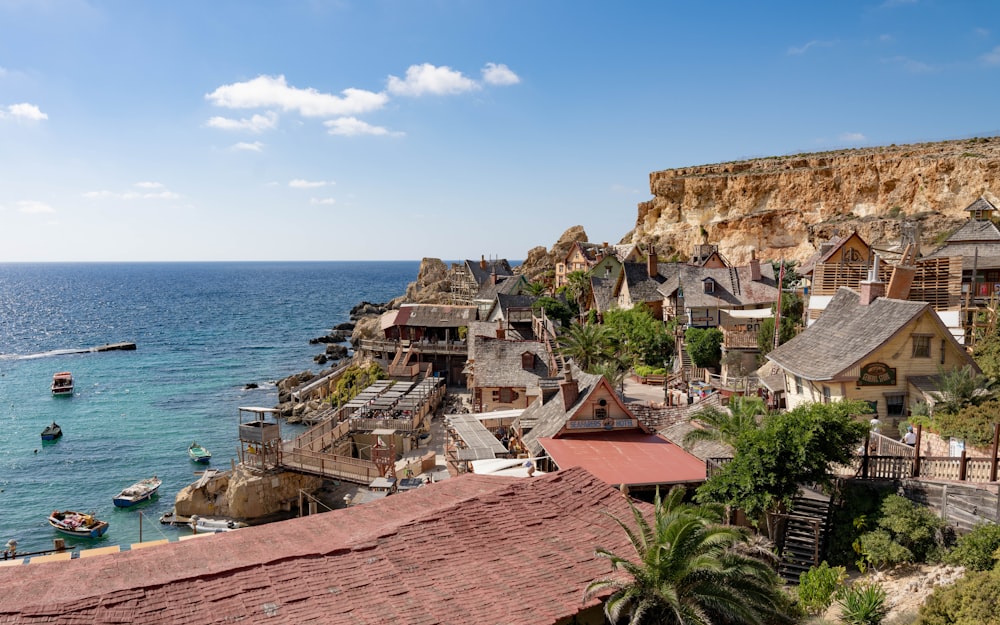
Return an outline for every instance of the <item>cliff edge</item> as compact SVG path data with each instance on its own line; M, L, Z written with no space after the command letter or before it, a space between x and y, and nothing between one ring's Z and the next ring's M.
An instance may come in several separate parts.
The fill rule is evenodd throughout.
M897 242L902 221L919 222L924 244L932 247L935 237L952 230L969 217L963 209L982 195L995 204L1000 200L1000 136L931 143L880 147L756 159L651 172L649 186L654 199L639 204L635 228L622 242L654 244L662 256L690 254L696 244L714 243L731 262L744 264L755 250L759 257L803 260L812 254L820 241L828 239L837 231L844 233L856 228L864 239L874 244L891 244Z

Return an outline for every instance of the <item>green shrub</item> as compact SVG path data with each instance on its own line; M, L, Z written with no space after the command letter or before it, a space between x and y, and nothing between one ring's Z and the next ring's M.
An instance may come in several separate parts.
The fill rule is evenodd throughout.
M842 482L835 496L835 505L833 509L827 552L827 557L832 565L853 565L858 559L858 540L863 533L871 530L875 527L873 521L877 516L880 503L889 492L886 488L862 482Z
M990 523L977 525L971 532L958 538L956 546L945 558L948 563L964 566L967 570L982 571L993 569L996 561L995 555L1000 546L1000 525Z
M953 437L961 439L974 446L987 446L993 441L993 425L1000 410L1000 400L993 399L978 405L969 405L952 414L943 412L934 414L934 430L943 437Z
M796 589L800 603L807 613L815 615L824 612L832 603L834 594L843 584L846 579L846 571L844 567L831 567L824 561L818 566L814 566L800 575L799 585Z
M996 610L1000 602L1000 568L989 571L967 573L965 577L954 584L937 588L919 609L919 617L915 625L1000 625L1000 611Z
M849 625L879 625L888 613L888 607L886 603L886 591L877 583L862 583L849 586L843 593L842 597L838 599L838 604L841 608L841 620Z
M856 548L860 556L858 563L858 568L864 571L868 568L880 569L914 561L914 556L911 551L894 540L891 534L882 528L862 534L856 542Z
M664 367L657 367L646 365L635 365L634 370L635 374L641 377L659 375L666 375L667 371Z
M888 531L895 541L911 551L916 562L926 562L940 559L944 541L942 532L945 522L928 508L914 503L903 497L892 493L884 499L880 508L879 527Z

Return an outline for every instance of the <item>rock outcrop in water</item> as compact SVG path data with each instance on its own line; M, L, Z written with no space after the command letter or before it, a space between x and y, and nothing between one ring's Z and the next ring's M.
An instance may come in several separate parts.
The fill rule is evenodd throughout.
M754 249L760 257L806 259L816 248L816 244L834 234L855 229L870 243L897 241L902 220L920 222L925 244L931 245L935 236L951 230L968 218L963 209L982 195L996 204L1000 198L1000 137L919 144L870 148L757 159L652 172L649 179L653 199L639 204L635 228L622 242L654 244L662 258L678 251L685 258L698 243L714 243L732 263L745 263Z

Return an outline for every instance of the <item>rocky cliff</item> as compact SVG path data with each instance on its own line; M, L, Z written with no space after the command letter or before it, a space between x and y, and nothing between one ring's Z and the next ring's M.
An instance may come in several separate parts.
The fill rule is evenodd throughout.
M1000 136L944 142L870 148L759 159L660 171L650 173L652 200L639 204L635 229L622 241L655 245L662 258L676 252L686 258L697 244L713 242L732 263L745 263L753 250L762 258L806 259L816 248L818 242L855 229L871 244L894 244L898 239L902 221L918 222L925 246L932 247L935 239L969 218L963 209L982 195L1000 207Z

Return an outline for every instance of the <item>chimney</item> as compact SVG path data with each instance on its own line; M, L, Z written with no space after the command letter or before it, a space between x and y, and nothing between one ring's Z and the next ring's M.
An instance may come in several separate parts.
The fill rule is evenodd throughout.
M497 283L498 277L494 266L492 272L491 270L490 279L490 284L492 285L496 285Z
M565 373L565 381L560 384L560 388L563 400L565 410L567 410L575 404L579 396L579 384L572 376L571 370L568 366Z
M654 247L651 244L649 251L647 262L648 277L652 278L656 277L658 273L658 258Z
M487 267L487 263L484 255L481 255L480 265L480 269L485 270Z
M496 338L501 340L505 339L505 329L503 325L503 319L498 319L496 331Z
M860 282L860 304L864 306L870 305L874 300L880 297L884 297L886 292L886 284L878 279L879 267L879 257L875 254L872 268L870 269L868 279L864 281Z
M908 299L909 292L915 276L915 268L908 263L911 252L915 256L915 246L908 244L905 249L901 260L899 264L894 266L892 271L887 289L887 298L904 300Z
M749 263L751 276L751 281L761 281L761 276L760 261L756 258L755 251L751 250L751 258Z

